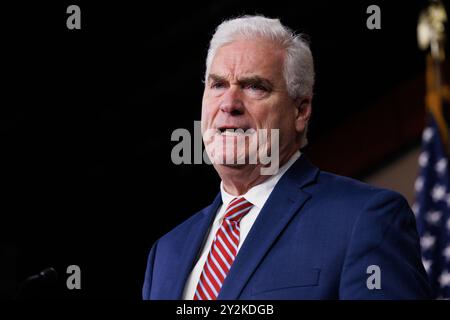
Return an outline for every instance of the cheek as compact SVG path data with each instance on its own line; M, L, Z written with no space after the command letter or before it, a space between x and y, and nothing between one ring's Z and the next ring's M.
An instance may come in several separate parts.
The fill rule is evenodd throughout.
M213 122L214 115L216 112L213 104L210 98L204 97L202 103L201 120L202 126L202 130L204 130L212 125L212 120Z
M270 120L271 110L271 105L268 103L261 103L260 101L254 102L256 101L250 101L246 100L244 102L246 115L253 120L254 124L259 128L267 128L267 125Z
M208 98L206 91L205 91L202 98L202 116L207 114L210 105L211 105Z
M290 139L295 135L296 129L294 114L288 110L272 110L274 111L266 116L266 121L263 125L267 128L279 130L279 134L280 138L283 137L288 137Z
M202 133L209 127L210 119L209 113L208 109L204 106L202 107L201 118L201 129Z
M284 126L283 122L285 117L288 116L286 108L286 103L283 99L278 96L274 96L263 101L259 101L253 104L248 104L248 110L254 120L259 128L274 129L280 129L281 126Z
M250 111L251 115L255 122L257 127L259 128L270 129L279 128L279 122L280 120L276 113L277 112L270 107L265 107L259 106Z

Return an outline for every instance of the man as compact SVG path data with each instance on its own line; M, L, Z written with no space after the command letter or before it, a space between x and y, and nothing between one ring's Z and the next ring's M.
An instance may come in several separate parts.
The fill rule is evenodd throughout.
M247 16L223 22L217 29L212 39L208 53L202 109L202 131L207 152L222 180L219 193L212 204L199 212L158 240L150 251L143 290L143 299L424 299L430 297L427 277L421 262L414 217L406 201L399 195L391 191L375 188L353 180L321 171L310 163L299 150L306 142L306 132L311 113L311 103L314 78L313 61L308 44L276 20L258 16ZM278 135L278 147L271 143L258 146L257 155L261 151L277 154L280 168L271 175L263 174L261 170L268 167L259 160L253 163L248 160L256 154L249 146L264 129L271 136ZM244 149L237 144L237 139L245 138ZM244 164L226 160L239 158L246 160Z

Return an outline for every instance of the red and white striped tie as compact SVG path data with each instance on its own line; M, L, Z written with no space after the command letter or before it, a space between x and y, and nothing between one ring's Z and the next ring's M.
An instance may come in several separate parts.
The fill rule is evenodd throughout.
M234 198L227 207L221 227L218 230L203 268L194 296L194 300L216 300L226 276L227 275L236 256L239 243L240 233L240 221L251 209L254 206L244 198Z

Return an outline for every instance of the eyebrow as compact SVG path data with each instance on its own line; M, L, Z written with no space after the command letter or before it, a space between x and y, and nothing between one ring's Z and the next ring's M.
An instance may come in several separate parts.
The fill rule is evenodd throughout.
M274 86L271 81L265 78L256 75L254 76L244 77L240 78L237 82L242 86L249 85L261 85L265 87L270 90L274 87ZM208 77L208 81L223 82L228 82L227 78L216 74L210 74Z

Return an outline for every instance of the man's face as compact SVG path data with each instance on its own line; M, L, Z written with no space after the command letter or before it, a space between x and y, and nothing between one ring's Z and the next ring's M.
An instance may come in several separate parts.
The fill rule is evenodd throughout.
M268 40L260 39L249 40L241 39L221 47L217 51L210 68L210 72L205 84L202 107L202 131L207 152L213 163L225 163L225 157L233 157L233 150L241 157L248 159L248 148L236 148L237 137L243 137L229 131L241 128L244 132L250 129L257 131L263 129L279 129L279 136L280 160L287 154L292 154L293 150L298 148L298 132L303 132L306 123L298 120L298 110L297 103L288 94L283 73L284 51ZM245 139L256 141L257 133L245 135Z

